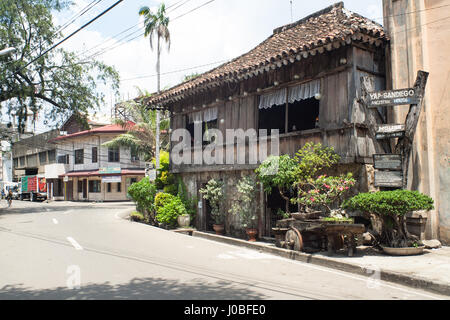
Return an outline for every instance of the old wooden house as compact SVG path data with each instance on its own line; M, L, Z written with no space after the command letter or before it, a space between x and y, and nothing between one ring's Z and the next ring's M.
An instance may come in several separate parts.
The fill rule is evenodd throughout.
M341 170L352 171L359 180L362 190L369 188L370 176L368 172L377 143L368 134L363 111L357 101L360 89L360 78L367 75L374 76L377 89L385 89L385 53L388 40L382 26L344 8L342 1L291 24L275 29L272 35L249 52L195 78L180 84L148 99L148 104L164 107L171 111L171 130L185 129L194 136L195 124L199 124L203 134L209 128L218 128L225 138L227 129L258 130L257 145L259 151L264 137L258 134L260 129L279 129L279 153L293 156L307 141L319 142L332 147L341 155ZM243 175L254 174L254 169L266 158L260 157L256 162L250 159L248 148L251 138L241 145L233 137L233 141L224 141L227 147L232 146L233 155L223 151L224 162L210 164L203 162L197 155L210 146L200 141L189 140L187 148L192 158L190 163L171 163L171 172L180 175L186 184L191 195L199 198L196 227L201 230L212 230L207 203L201 201L199 191L211 178L222 179L227 183L227 194L232 194L237 180ZM269 235L277 206L277 200L261 191L258 201L259 235ZM239 235L239 224L235 217L228 215L226 222L226 232ZM270 137L267 148L270 154L272 141ZM245 156L245 163L238 162L237 158ZM171 158L177 142L173 140ZM228 213L229 202L224 209ZM233 163L228 163L229 158L234 159ZM380 113L381 119L386 115Z

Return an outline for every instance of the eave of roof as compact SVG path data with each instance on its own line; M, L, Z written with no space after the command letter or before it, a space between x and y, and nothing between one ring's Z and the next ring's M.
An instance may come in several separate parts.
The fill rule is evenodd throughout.
M180 101L186 96L207 89L219 86L223 83L228 81L235 82L290 64L326 51L330 51L351 43L356 40L379 46L389 40L382 26L371 20L344 8L343 2L339 2L304 18L294 23L284 26L275 29L273 34L253 49L246 53L209 71L204 73L193 79L186 81L160 93L145 99L146 104L163 106L175 101Z
M133 122L129 121L126 127L125 128L117 124L112 124L89 130L82 131L67 135L59 136L48 141L51 142L55 142L63 140L68 139L95 134L119 134L127 132L127 128L129 128L135 125Z

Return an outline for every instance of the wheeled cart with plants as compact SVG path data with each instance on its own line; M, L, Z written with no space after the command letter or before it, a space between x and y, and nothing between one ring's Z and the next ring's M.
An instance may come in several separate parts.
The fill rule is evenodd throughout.
M278 220L275 226L272 230L275 235L276 241L276 246L279 247L302 252L309 252L328 251L329 256L333 254L338 250L346 248L348 256L354 256L358 240L362 238L362 235L365 231L365 226L362 224L355 224L350 221L328 221L320 219L308 219L300 220L293 218Z

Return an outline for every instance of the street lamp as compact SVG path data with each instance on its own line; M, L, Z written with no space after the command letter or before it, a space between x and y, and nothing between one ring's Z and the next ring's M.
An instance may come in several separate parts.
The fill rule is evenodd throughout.
M9 48L7 48L0 51L0 56L7 55L12 53L17 50L15 49L17 48L11 47Z

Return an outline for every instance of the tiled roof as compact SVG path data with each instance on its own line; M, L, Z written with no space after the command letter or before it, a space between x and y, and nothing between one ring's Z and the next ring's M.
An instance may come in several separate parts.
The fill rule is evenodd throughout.
M343 2L339 2L294 23L275 29L272 35L252 50L193 79L182 83L165 91L158 95L154 95L145 101L149 104L158 104L163 105L174 100L179 100L184 93L192 93L196 90L211 87L231 79L237 80L273 69L296 61L326 50L330 51L355 40L359 40L373 44L380 45L387 37L382 26L367 18L363 17L344 8Z
M82 136L93 134L104 133L116 133L118 134L126 132L127 130L135 125L135 123L128 121L127 125L124 127L118 124L113 124L104 126L89 130L82 131L71 134L59 136L53 139L49 140L49 142L59 141L62 140Z

